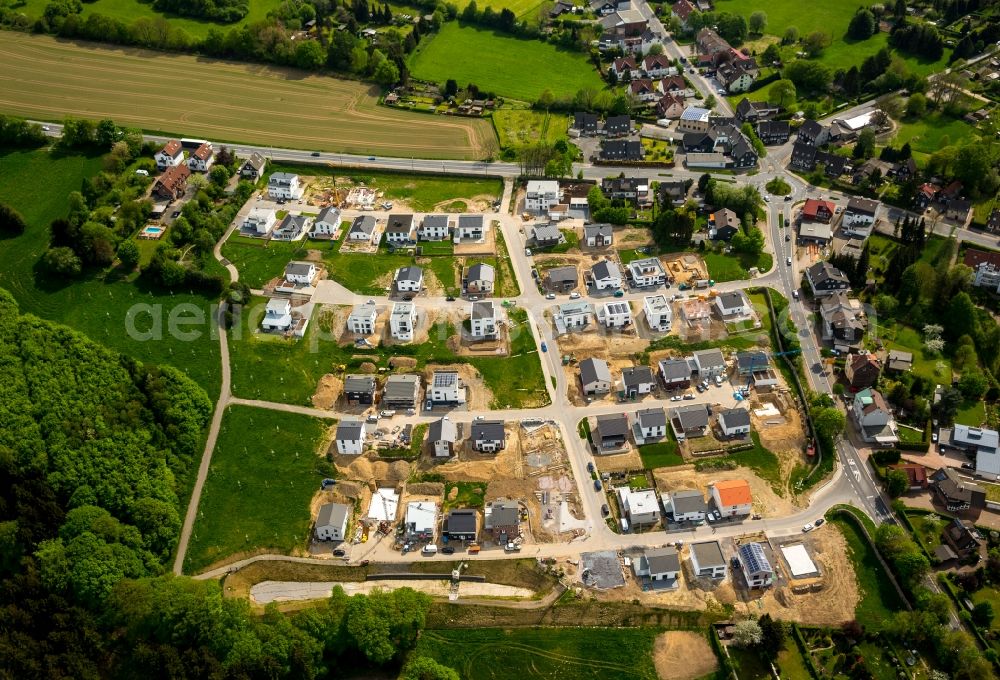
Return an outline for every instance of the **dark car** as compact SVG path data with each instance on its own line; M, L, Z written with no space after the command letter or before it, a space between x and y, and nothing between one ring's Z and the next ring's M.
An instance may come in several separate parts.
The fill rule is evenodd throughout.
M339 548L334 550L333 551L333 555L337 557L344 557L346 554L345 550Z
M588 462L587 466L587 470L589 473L593 473L595 468L594 467L594 463L592 462Z
M172 218L176 218L180 216L181 215L181 211L177 210L178 211L173 211L171 215Z
M450 546L446 546L441 549L441 553L447 555L451 555L455 553L455 549Z
M446 299L446 301L450 302L455 301L455 297L453 296L447 296Z
M602 515L606 517L611 513L607 504L603 504L601 509Z
M825 523L825 519L821 517L816 520L815 521L813 526L818 527Z
M784 201L789 202L792 200L792 196L791 195L787 195L784 197Z
M786 233L785 236L784 240L787 242L788 242L792 239L790 239L790 235Z
M594 485L595 491L599 491L598 492L602 490L602 484L600 479L595 479L594 481Z
M315 151L311 153L311 156L315 157L319 157L321 152Z
M973 464L969 463L962 463L961 466L962 469L970 470L974 470L975 466Z

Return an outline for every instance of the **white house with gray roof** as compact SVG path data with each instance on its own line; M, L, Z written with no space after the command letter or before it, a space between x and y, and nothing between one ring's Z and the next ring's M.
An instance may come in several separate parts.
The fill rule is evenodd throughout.
M391 338L405 342L413 341L416 321L416 309L412 302L401 301L394 303L389 319Z
M693 352L690 362L697 373L699 378L711 378L716 376L725 374L727 367L726 361L720 349L715 348Z
M284 271L284 278L289 283L310 285L315 278L317 273L316 265L310 262L294 261L287 264Z
M970 455L974 455L976 460L976 474L988 479L1000 479L1000 434L995 430L956 424L949 433L942 432L942 446L961 450Z
M558 333L563 334L570 331L582 329L593 323L594 317L594 308L591 303L580 300L559 305L556 312L552 317Z
M435 458L443 458L450 457L454 452L455 443L457 442L457 428L454 422L446 416L429 424L427 437Z
M492 339L497 337L499 333L499 328L498 307L491 301L477 301L472 303L470 315L470 333L473 339Z
M336 444L338 453L342 455L359 455L363 453L366 434L364 421L349 421L345 420L339 424L336 433Z
M405 409L416 408L419 402L421 379L420 375L414 374L398 374L389 376L384 386L381 403L385 407L391 409Z
M623 396L627 399L633 399L641 397L643 395L651 393L656 386L656 381L651 369L647 366L633 366L622 369L622 382L621 389Z
M719 427L723 435L727 437L733 437L750 435L751 427L751 421L749 412L746 408L736 408L726 409L719 411L718 416Z
M391 214L387 219L385 232L385 238L388 245L399 246L411 245L415 242L414 217L412 214Z
M471 428L471 439L474 449L481 452L494 453L504 449L506 444L505 430L503 421L473 421Z
M656 548L648 548L637 558L633 559L632 564L634 574L638 577L647 579L653 582L660 589L677 587L680 570L680 561L678 552L673 546Z
M603 247L613 245L613 228L611 224L588 224L584 226L584 240L587 246L592 247Z
M615 301L608 302L601 306L598 313L599 320L608 328L623 328L629 326L633 322L631 307L627 301Z
M377 222L374 216L368 215L360 215L354 219L348 233L348 240L354 242L374 242Z
M432 376L431 381L426 398L435 405L460 405L466 403L466 387L456 371L435 371Z
M329 503L320 506L315 524L314 532L317 539L327 541L341 541L345 540L350 512L350 507L344 504L336 503Z
M472 294L492 294L494 290L495 280L495 270L492 265L485 263L477 263L469 267L466 274L465 285L467 293Z
M618 289L622 287L622 275L620 270L614 262L607 260L602 260L594 265L591 270L594 285L597 290Z
M727 564L718 541L707 541L690 545L690 558L694 574L699 577L706 577L716 579L724 579L727 575Z
M751 307L748 299L742 291L723 292L715 298L715 306L720 316L726 320L733 320L748 317L751 312Z
M395 278L395 283L396 287L399 292L419 292L423 286L423 273L421 267L412 265L402 267L396 271Z
M273 200L297 200L302 197L304 189L300 184L298 174L279 172L275 172L268 178L268 195Z
M433 241L439 241L448 239L450 235L450 217L446 214L436 214L434 215L427 215L423 218L418 234L420 240Z
M649 442L659 440L666 436L667 420L665 410L661 407L637 410L632 426L633 436L638 446Z
M670 422L676 437L679 441L703 436L707 433L709 424L709 412L706 404L692 404L680 406L671 409Z
M339 230L341 222L341 212L339 208L330 206L322 209L317 217L314 221L311 233L311 237L333 237L335 233Z
M348 317L347 322L347 327L349 332L359 335L370 335L374 334L377 317L377 309L373 300L368 301L355 306Z
M708 509L707 503L701 491L690 489L675 490L669 495L670 505L670 510L675 522L696 521L704 520Z
M580 362L580 376L582 388L585 395L606 394L610 392L611 386L611 376L609 366L605 360L597 358L587 358Z
M454 242L458 243L462 241L471 241L480 242L484 240L487 229L486 221L484 215L480 214L463 214L458 217L457 225L454 234Z
M668 299L661 294L650 296L645 296L643 300L643 308L646 320L651 330L659 332L669 332L672 327L672 306Z

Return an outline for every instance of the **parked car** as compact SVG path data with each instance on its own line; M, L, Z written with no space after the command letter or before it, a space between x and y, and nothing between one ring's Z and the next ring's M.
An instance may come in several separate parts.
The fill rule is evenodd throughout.
M670 397L670 401L679 401L683 398L679 395L674 395Z
M607 504L603 504L602 507L601 512L602 510L602 516L607 517L610 513L609 507Z
M791 238L790 239L790 234L786 233L784 239L786 242L790 242Z
M706 388L703 385L699 383L700 384L696 385L696 390L700 393L704 393Z
M793 298L796 300L800 299L799 298L799 292L796 288L796 290L793 290Z
M570 295L570 299L579 299L581 296L579 292L573 291Z
M455 301L455 297L453 296L447 296L446 299L446 301L450 302Z
M455 553L455 549L450 546L446 546L441 549L441 553L447 555L451 555Z
M686 393L682 396L684 400L694 400L696 396L690 393Z
M380 413L380 417L383 418L391 418L395 416L395 411L393 410L382 410Z
M961 469L972 470L976 469L974 465L970 463L962 463L961 465Z
M593 473L595 469L594 464L593 462L588 462L587 467L588 474L589 473Z
M311 156L315 157L319 157L321 152L315 151L311 153Z
M789 202L792 200L792 196L791 195L787 195L784 197L784 201Z
M526 257L527 255L529 258L532 254L532 252L529 248L525 248L524 252Z
M595 479L594 481L594 485L595 491L601 492L602 488L602 484L600 479Z
M803 526L802 531L803 533L807 533L813 530L815 526L811 523L807 523L807 524Z
M547 352L547 346L546 342L543 341L541 344L541 350L543 353Z
M619 298L624 296L624 291L621 289L617 289L614 294L614 297Z
M792 262L792 258L789 256L790 257L786 257L786 264L787 266L791 266Z
M545 296L547 300L553 300L556 298L555 294L551 293L549 293Z
M816 520L815 521L813 526L818 527L822 525L825 521L825 519L821 517Z
M345 550L338 548L333 550L333 555L337 557L344 557L346 554Z

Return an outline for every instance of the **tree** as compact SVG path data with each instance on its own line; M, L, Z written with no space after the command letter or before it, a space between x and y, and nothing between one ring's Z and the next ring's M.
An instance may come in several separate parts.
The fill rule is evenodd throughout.
M891 498L897 498L905 493L909 487L909 481L906 473L900 470L890 470L886 475L886 491Z
M761 55L762 64L771 65L780 61L781 58L780 51L777 45L778 44L770 43Z
M48 249L42 259L42 265L50 272L66 277L74 277L79 276L82 272L82 261L70 247L57 247Z
M798 41L799 37L799 33L798 29L794 26L789 26L785 31L782 38L782 44L789 45L793 44Z
M954 419L963 401L961 393L957 389L947 388L943 390L939 400L934 403L932 407L932 413L944 424L950 424Z
M385 88L393 85L399 80L399 70L395 63L388 59L385 59L377 66L373 73L374 80Z
M458 85L456 79L448 79L445 84L444 92L445 98L450 98L456 96L458 92Z
M460 680L459 674L453 669L439 663L431 657L421 656L410 657L399 676L399 680Z
M825 48L831 44L831 40L830 35L822 31L813 31L802 40L803 47L808 56L814 58L820 56Z
M755 11L750 15L748 24L750 32L757 35L762 35L767 25L767 16L765 12L761 11Z
M843 432L846 424L846 419L844 413L838 409L833 407L822 407L824 408L815 409L813 415L813 422L817 433L821 438L828 439L834 439Z
M121 133L114 121L109 119L102 119L97 125L95 132L95 140L97 145L103 149L110 150L115 143L120 139Z
M230 169L225 165L217 162L211 169L209 176L211 184L218 187L225 187L231 176Z
M784 647L787 635L787 629L785 625L782 621L772 619L771 614L764 614L759 620L759 624L762 634L761 650L765 657L772 661L776 660L779 653Z
M975 605L971 613L973 622L980 628L984 630L989 630L994 619L994 612L991 602L985 601Z
M948 338L957 339L964 335L974 336L976 329L976 308L967 292L962 291L953 297L948 307L947 317L949 321L947 328Z
M964 371L958 383L958 389L966 400L977 400L982 398L989 386L989 383L982 371L976 368L971 368Z
M853 157L857 159L866 159L870 158L874 155L875 145L875 132L869 127L865 127L859 134L852 153Z
M746 619L736 623L733 632L733 643L737 646L746 649L756 647L762 643L763 639L763 633L758 622L751 619Z
M920 118L925 114L927 106L927 99L924 94L917 92L912 94L911 94L907 101L905 110L907 117L914 118Z
M117 256L121 264L125 269L130 270L134 269L139 262L140 256L139 250L135 242L131 239L124 239L117 249Z
M22 215L15 209L3 203L0 203L0 235L11 236L17 236L23 234L26 228L26 223Z
M794 106L797 96L795 84L790 79L780 79L772 84L768 90L768 101L784 108L788 109Z
M709 189L709 185L714 181L712 177L709 173L705 173L699 177L697 184L698 192L704 196L706 195Z
M874 15L869 9L862 7L857 10L850 21L847 31L847 36L854 40L865 40L873 36L877 30L878 26Z
M819 62L799 59L793 61L786 65L782 74L784 78L791 80L798 90L803 90L810 93L817 93L824 92L828 87L832 78L832 74L826 66Z
M306 70L317 70L326 62L327 56L319 42L314 40L303 40L297 42L295 50L295 65L299 68Z

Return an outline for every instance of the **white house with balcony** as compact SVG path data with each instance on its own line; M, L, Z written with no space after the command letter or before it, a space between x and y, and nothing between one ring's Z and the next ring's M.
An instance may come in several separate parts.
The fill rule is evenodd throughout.
M262 236L266 235L272 230L276 223L276 212L271 209L257 207L251 210L244 220L243 225L243 229L254 233L255 235Z
M456 371L434 371L431 381L427 391L427 397L433 404L458 405L466 403L466 387Z
M600 309L598 315L600 322L608 328L623 328L630 325L633 321L631 308L628 302L624 301L614 301L605 303Z
M672 306L668 299L662 294L651 296L644 296L643 307L647 323L652 330L659 332L669 332L672 327Z
M658 258L652 257L632 261L627 265L629 276L634 286L639 287L649 287L663 284L666 280L666 273L664 267Z
M330 206L322 209L318 216L313 223L313 228L311 234L314 237L332 237L339 229L341 222L341 212L338 208Z
M184 154L182 144L177 140L169 140L161 150L156 153L154 157L158 170L163 171L171 167L179 166L184 160Z
M592 279L597 290L618 289L622 287L622 277L621 272L618 267L614 262L607 260L602 260L594 265L591 270Z
M300 185L299 176L296 174L280 172L275 172L268 178L268 196L273 200L297 200L301 198L305 188Z
M261 323L262 329L266 331L286 331L292 326L291 305L290 299L284 298L272 298L268 302L265 308L265 315Z
M537 213L547 212L551 206L560 203L560 191L558 182L553 180L530 180L527 184L527 189L525 199L525 210Z
M413 341L416 319L416 315L415 306L410 302L395 302L391 311L389 320L391 338L405 342Z
M377 316L377 309L373 299L362 304L355 306L348 317L347 322L347 327L350 332L359 335L374 335Z
M489 339L497 337L499 322L497 307L492 301L477 301L472 304L470 316L470 333L473 339Z

